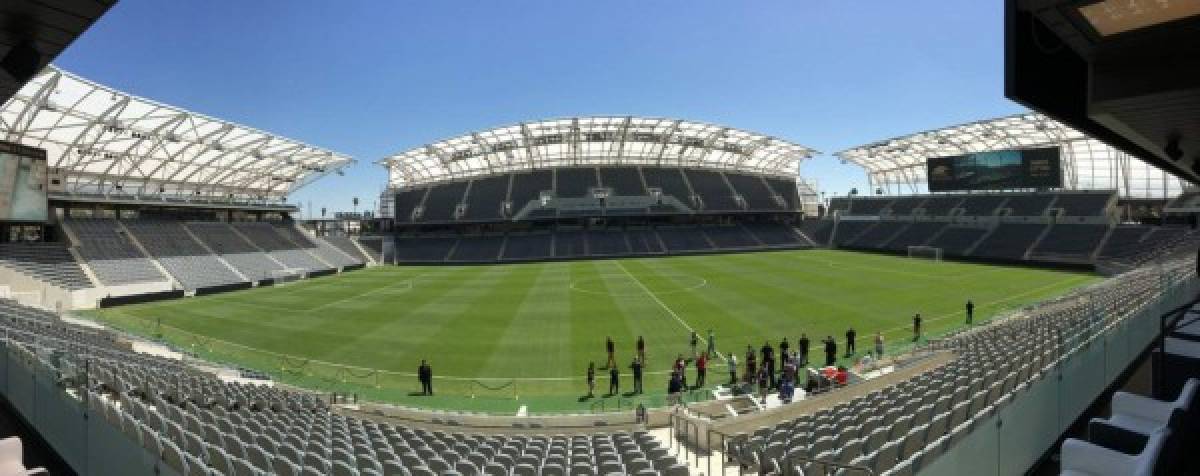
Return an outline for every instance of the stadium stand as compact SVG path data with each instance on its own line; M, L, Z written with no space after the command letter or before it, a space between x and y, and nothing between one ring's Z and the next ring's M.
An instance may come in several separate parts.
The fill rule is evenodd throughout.
M588 167L589 168L561 168L555 169L555 189L557 197L572 198L589 197L591 189L599 187L598 180L597 169Z
M958 207L963 200L961 196L933 195L928 197L922 205L925 216L950 216L953 210Z
M315 248L309 250L324 263L340 268L362 265L365 264L363 260L340 249L322 238L314 238Z
M627 255L632 252L628 243L626 233L619 229L617 230L590 230L587 234L588 248L592 256L618 256Z
M716 225L702 228L703 232L716 249L725 249L753 248L761 245L761 243L743 227L739 225Z
M467 194L466 209L462 220L473 221L492 221L504 218L502 206L507 197L510 179L511 175L506 174L475 179L472 180Z
M898 234L889 242L884 245L882 245L884 249L902 252L907 251L909 246L924 246L946 226L946 223L936 222L914 222Z
M561 230L556 233L555 239L554 252L554 257L580 257L588 255L586 233L581 230Z
M732 191L721 173L713 171L697 169L683 169L688 181L695 192L700 198L705 211L724 211L741 210L742 208L734 199Z
M67 247L60 243L48 243L33 242L29 243L0 243L0 265L4 266L36 279L70 290L92 288L93 284L71 254Z
M870 228L875 226L878 222L874 221L840 221L834 229L833 240L833 244L840 247L848 245L852 243L862 234Z
M164 220L144 220L127 220L123 222L126 228L137 237L144 247L176 280L185 289L191 290L237 283L246 281L194 239L180 221Z
M819 246L828 245L833 229L833 222L829 220L803 219L799 226L800 230L813 242Z
M294 241L284 234L290 231L299 234L290 226L276 226L271 224L259 222L234 222L232 227L239 233L260 249L266 252L273 259L281 264L284 268L302 270L309 272L322 271L331 269L331 266L316 259L313 255L302 249Z
M959 207L963 209L963 215L970 216L990 216L995 214L997 209L1001 207L1009 198L1004 195L967 195L963 199Z
M501 260L537 260L550 258L552 254L554 235L550 232L510 233L507 237L507 241Z
M613 166L615 167L600 167L599 170L603 187L611 189L613 195L622 196L642 196L647 195L639 168L633 167Z
M853 242L848 243L850 246L877 249L885 248L892 238L905 229L910 224L905 222L887 221L881 221L871 228L858 236Z
M1150 227L1135 225L1122 225L1114 228L1111 233L1100 252L1099 256L1103 258L1121 256L1125 255L1139 248L1139 243L1154 229Z
M530 202L538 200L542 191L552 191L554 187L554 179L553 170L541 169L527 172L513 174L510 196L513 215L518 212Z
M914 210L921 207L926 200L925 196L913 196L911 197L898 197L889 205L884 209L888 210L890 215L895 216L904 216L911 215Z
M770 189L762 177L729 172L725 174L730 183L736 191L743 199L750 210L781 210L783 209L776 200L774 192Z
M987 233L987 229L971 227L947 226L943 231L929 242L927 246L941 248L946 256L963 256L967 254L979 239Z
M772 177L767 177L765 180L775 194L783 198L788 210L794 210L798 209L798 205L799 199L797 191L797 186L796 182Z
M637 254L659 254L667 252L660 237L651 229L639 229L635 228L627 231L628 239L632 253Z
M1054 195L1042 194L1014 194L1008 196L1008 200L1003 206L1010 210L1010 215L1015 216L1042 216L1055 198Z
M1071 339L1092 339L1097 330L1121 321L1148 304L1159 291L1154 270L1145 269L1105 282L1103 293L1082 293L1029 309L1025 318L1010 320L936 341L930 348L954 351L955 360L934 372L928 372L822 409L798 415L773 425L737 435L724 448L744 469L773 474L857 474L850 470L863 467L872 474L912 474L935 467L940 456L953 451L980 422L992 418L994 410L1003 407L1078 351ZM1190 271L1187 264L1176 263L1166 278L1176 283ZM1103 310L1098 320L1095 309Z
M889 197L885 198L861 197L857 197L850 200L850 215L859 216L877 216L881 214L882 210L892 203L893 199Z
M686 206L695 206L693 199L693 194L688 184L685 180L680 169L672 168L643 167L642 170L647 187L656 188L660 189L663 194L672 196Z
M759 242L767 246L814 246L814 243L801 237L794 228L788 225L767 223L751 223L743 225L746 230L756 237Z
M1087 224L1055 224L1039 242L1031 254L1031 258L1040 259L1052 258L1057 261L1075 260L1080 261L1088 261L1109 231L1109 227L1105 225Z
M500 254L504 241L503 236L494 236L487 235L483 236L461 236L446 261L473 262L493 262L497 260Z
M167 279L125 234L116 220L110 219L84 219L70 219L65 221L79 241L78 251L102 283L108 286L163 281Z
M424 203L420 221L425 222L445 222L455 220L455 214L469 183L465 181L459 181L439 184L432 187Z
M364 254L362 249L355 245L354 241L349 237L341 235L328 235L320 238L334 246L351 258L358 264L363 264L369 262L368 257Z
M233 230L229 224L222 222L190 222L185 225L191 232L228 263L249 279L258 281L271 278L273 273L285 269L282 265L268 256Z
M699 227L685 226L664 226L656 228L656 230L667 250L673 252L685 252L706 251L714 249L712 244L707 238L703 231Z
M1062 209L1065 216L1103 216L1110 205L1116 202L1116 191L1102 191L1100 192L1065 193L1059 193L1053 205L1054 208Z
M993 230L973 251L972 256L1012 260L1018 260L1023 259L1026 253L1047 227L1043 224L1028 224L1002 223Z
M412 237L401 236L396 238L395 252L397 261L402 262L439 262L445 259L457 241L456 237L440 236Z
M407 222L413 221L414 212L420 208L429 189L424 187L406 189L396 194L396 203L395 216L398 221Z

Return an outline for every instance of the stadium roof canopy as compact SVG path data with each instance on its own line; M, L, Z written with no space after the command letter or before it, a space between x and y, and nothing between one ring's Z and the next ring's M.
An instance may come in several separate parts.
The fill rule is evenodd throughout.
M951 126L873 142L835 153L842 160L865 168L872 188L881 188L890 193L923 193L926 188L926 159L987 151L1047 147L1060 147L1065 189L1116 189L1122 197L1143 198L1171 197L1182 189L1182 181L1177 177L1143 162L1042 114L1025 113Z
M799 162L816 154L813 149L777 138L727 127L675 119L625 117L580 117L528 122L467 134L433 143L388 157L378 162L389 169L389 186L399 187L527 169L567 166L632 165L678 166L734 170L782 176L797 176Z
M60 168L65 176L65 192L79 194L131 195L149 197L230 197L252 200L277 200L309 182L352 163L349 157L259 130L165 105L100 85L49 65L0 107L0 138L46 149L50 168Z

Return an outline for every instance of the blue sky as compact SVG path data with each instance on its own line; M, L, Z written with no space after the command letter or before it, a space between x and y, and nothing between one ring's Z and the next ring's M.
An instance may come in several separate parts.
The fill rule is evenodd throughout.
M345 176L328 176L293 195L292 202L349 211L352 195L370 207L385 183L386 173L374 162L386 155L466 132L527 120L580 115L637 115L685 118L765 133L813 147L828 154L801 165L801 173L832 194L867 185L861 168L839 164L832 152L874 140L1024 110L1003 97L1002 2L926 0L656 1L409 1L122 0L55 62L92 80L159 101L244 124L351 155L359 161Z

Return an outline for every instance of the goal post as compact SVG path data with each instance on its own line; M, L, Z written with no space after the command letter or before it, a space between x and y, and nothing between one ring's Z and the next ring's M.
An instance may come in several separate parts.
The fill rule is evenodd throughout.
M943 248L927 246L908 246L907 250L909 258L917 258L928 259L940 262L943 256Z

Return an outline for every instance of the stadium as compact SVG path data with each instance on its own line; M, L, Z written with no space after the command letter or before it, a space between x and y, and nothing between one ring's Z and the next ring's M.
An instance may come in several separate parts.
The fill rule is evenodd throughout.
M1194 51L1199 9L1157 2L1153 23L1132 23L1115 2L1006 2L1006 94L1027 111L886 136L826 154L808 145L824 138L782 136L700 118L584 114L492 124L456 117L459 133L368 159L144 97L136 87L112 87L51 62L113 6L108 2L20 0L0 13L0 393L0 474L247 475L714 475L1197 474L1200 458L1185 450L1195 443L1200 387L1199 170L1195 124L1178 111L1196 103L1195 88L1130 58L1152 49L1168 63ZM297 200L309 189L354 173L361 164L380 172L378 206L358 212L360 190L338 189L355 211L316 214ZM842 191L823 187L822 156L865 176L866 185ZM1138 74L1135 91L1115 86Z

